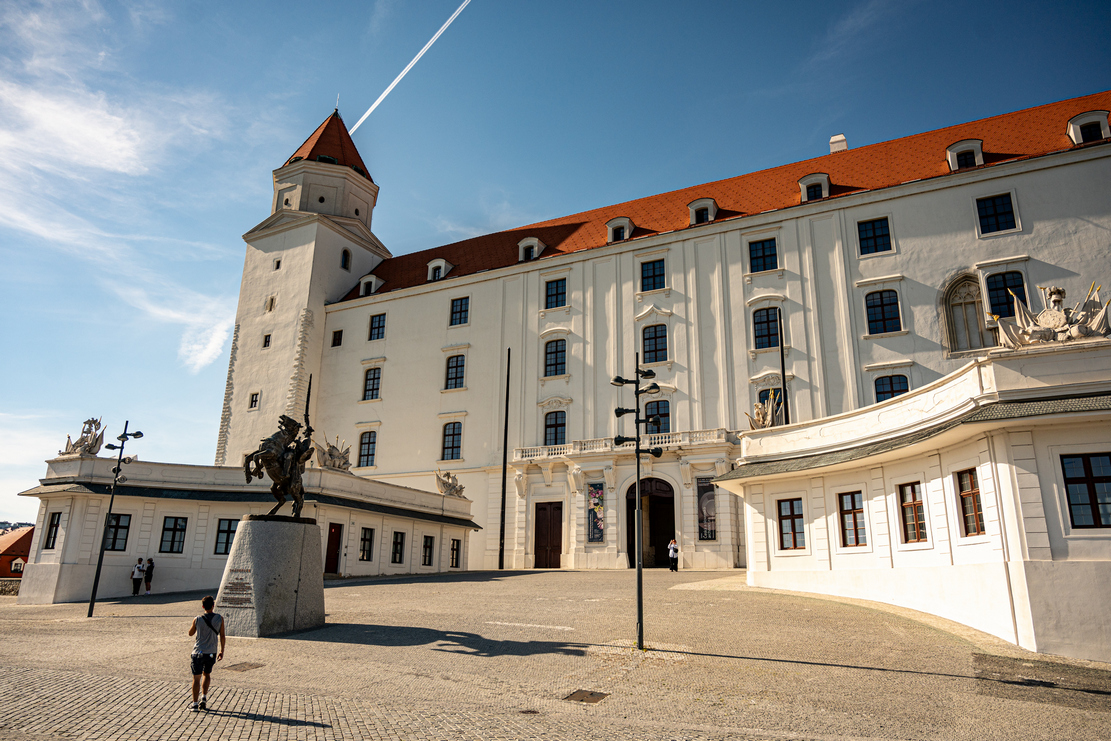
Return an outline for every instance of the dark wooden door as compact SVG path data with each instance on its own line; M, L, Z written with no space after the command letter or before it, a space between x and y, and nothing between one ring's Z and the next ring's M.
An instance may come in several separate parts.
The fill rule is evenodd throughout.
M560 568L561 562L562 534L562 503L558 502L536 503L535 532L536 553L535 560L535 568Z
M325 567L325 573L339 573L340 551L341 553L343 525L338 523L330 523L327 543Z

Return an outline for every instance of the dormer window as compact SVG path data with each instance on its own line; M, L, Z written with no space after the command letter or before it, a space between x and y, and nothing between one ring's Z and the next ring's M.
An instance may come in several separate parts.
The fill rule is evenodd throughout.
M519 252L519 262L524 262L536 259L545 251L546 245L541 241L534 237L529 237L521 240L518 244Z
M828 174L822 173L814 173L804 177L798 181L800 189L800 196L803 203L822 199L830 195L830 183Z
M440 280L447 275L454 266L442 258L436 258L427 264L428 271L426 279L430 282Z
M370 274L361 279L360 286L360 296L367 296L375 293L382 284L382 281L374 275Z
M606 223L608 234L608 243L620 242L630 238L634 229L632 221L626 217L618 217Z
M326 155L318 155L315 160L322 163L333 164L339 164L337 158Z
M687 205L690 213L690 224L694 225L712 222L716 217L718 208L716 202L713 198L701 198Z
M982 140L976 139L968 139L951 144L946 150L946 157L951 172L967 168L983 166L984 162L982 146Z
M1111 138L1111 131L1108 126L1108 111L1091 111L1076 116L1069 120L1067 132L1073 143L1077 145Z

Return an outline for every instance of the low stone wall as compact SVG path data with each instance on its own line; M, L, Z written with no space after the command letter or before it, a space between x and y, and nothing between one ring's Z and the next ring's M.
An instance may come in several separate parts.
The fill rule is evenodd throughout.
M14 596L18 595L21 582L21 579L15 578L4 578L0 580L0 595L5 596Z

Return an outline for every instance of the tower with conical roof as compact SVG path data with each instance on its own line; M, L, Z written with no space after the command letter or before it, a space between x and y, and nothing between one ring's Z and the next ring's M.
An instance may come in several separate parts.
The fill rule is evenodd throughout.
M309 375L318 377L324 342L324 305L340 300L358 280L391 254L371 231L372 215L379 189L371 177L337 110L331 114L273 175L274 192L270 216L244 235L247 247L215 460L217 465L239 465L243 455L257 449L259 440L272 434L281 413L303 421Z

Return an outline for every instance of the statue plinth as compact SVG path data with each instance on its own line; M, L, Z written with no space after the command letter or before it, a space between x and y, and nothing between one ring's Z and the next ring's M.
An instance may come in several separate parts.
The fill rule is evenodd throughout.
M325 621L320 527L314 519L269 515L246 515L239 523L224 572L216 602L216 609L224 618L228 636L259 637L323 626Z

